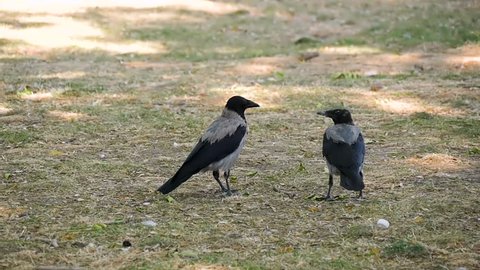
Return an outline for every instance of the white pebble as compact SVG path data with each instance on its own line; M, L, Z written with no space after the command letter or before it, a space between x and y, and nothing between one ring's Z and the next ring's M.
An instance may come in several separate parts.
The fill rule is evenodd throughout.
M385 229L389 228L390 224L388 220L384 219L379 219L377 222L377 227L384 229Z
M153 227L154 227L158 224L154 221L150 220L145 220L147 221L143 221L142 224L146 226Z
M53 248L58 248L59 246L57 239L52 239L51 242L51 246L55 247Z

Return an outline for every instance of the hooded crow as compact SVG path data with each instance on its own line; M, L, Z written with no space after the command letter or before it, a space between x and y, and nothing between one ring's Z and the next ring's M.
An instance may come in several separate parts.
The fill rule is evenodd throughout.
M362 197L362 190L364 189L363 174L363 167L365 151L365 146L363 137L359 128L354 125L350 112L345 109L335 109L317 113L333 120L334 125L326 129L323 138L323 155L326 160L329 173L329 188L326 197L327 200L332 200L331 191L333 183L333 175L340 175L340 185L348 190L352 190L359 191L359 197Z
M230 170L237 159L245 143L248 131L245 115L246 108L259 107L257 103L239 96L234 96L229 99L220 117L215 120L207 129L194 148L174 176L167 181L158 189L161 193L166 194L174 190L193 175L200 172L213 171L213 176L220 186L221 190L228 195L232 195L228 180L230 174ZM226 184L225 188L219 178L222 171Z

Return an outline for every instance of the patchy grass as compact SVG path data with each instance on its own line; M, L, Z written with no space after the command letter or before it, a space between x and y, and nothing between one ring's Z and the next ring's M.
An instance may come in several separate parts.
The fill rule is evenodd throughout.
M84 94L93 93L100 93L105 91L105 87L101 85L97 85L93 84L94 85L86 84L85 82L81 81L71 81L73 82L68 82L65 88L65 91L62 92L62 95L68 97L78 97Z
M390 257L394 257L398 256L410 258L424 257L424 256L428 255L427 250L421 245L417 243L414 243L403 240L397 240L390 245L386 247L384 252L385 256Z
M480 137L480 132L478 128L480 121L476 119L469 119L454 117L445 117L437 116L424 112L420 112L405 118L401 118L387 124L388 127L397 126L407 128L413 131L418 130L425 134L433 135L437 134L452 135L474 139Z
M102 34L71 37L78 42L86 40L113 45L146 44L158 49L155 53L109 51L108 46L95 49L55 44L43 47L0 37L0 196L0 268L19 269L47 266L108 269L432 269L479 268L479 149L478 65L474 57L477 51L473 11L456 2L343 1L320 2L241 1L226 9L227 2L212 2L214 11L193 6L146 8L101 6L61 15L92 26ZM250 130L246 146L232 173L232 186L241 191L239 196L224 198L210 174L198 174L166 197L155 192L159 185L173 175L209 123L218 116L227 98L238 94L253 99L263 107L246 112ZM321 201L327 190L328 176L321 155L321 135L332 123L315 112L336 107L350 108L368 144L365 168L366 200L356 201L355 194L342 189L335 178L333 194L339 197L335 202ZM4 25L20 33L28 29L42 32L55 24L54 15L44 19L41 11L30 23L21 13L5 12ZM298 61L298 53L307 50L320 54L309 61ZM388 219L392 226L386 230L376 227L377 219ZM441 45L433 52L423 52L432 41ZM304 37L310 38L315 42L294 43ZM121 245L126 239L133 245L126 250ZM395 104L409 110L390 110ZM156 226L142 225L143 221L154 221ZM390 53L391 48L408 53ZM381 86L372 92L372 83Z
M36 138L35 137L33 133L28 131L22 130L10 130L6 129L8 130L0 130L0 141L2 144L9 145L14 145L19 146L32 141Z
M449 8L445 8L444 4L426 1L424 6L412 6L406 9L392 20L386 21L371 28L368 33L368 37L378 43L392 49L401 49L410 48L424 44L429 44L434 43L440 46L455 47L463 45L466 42L480 42L480 34L479 30L480 22L475 13L475 7L471 6L466 2L461 2L451 3Z

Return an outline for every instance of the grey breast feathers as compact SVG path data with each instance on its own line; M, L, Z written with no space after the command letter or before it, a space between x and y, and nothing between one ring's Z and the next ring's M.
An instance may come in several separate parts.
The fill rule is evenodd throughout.
M209 126L204 134L201 139L203 141L209 141L210 143L214 143L228 136L233 134L237 129L239 125L246 126L245 120L239 115L235 112L225 108L222 113L222 115L218 118Z
M358 137L361 132L359 128L353 125L343 124L337 124L333 126L332 126L327 129L325 133L327 137L327 139L330 139L334 141L332 142L339 143L345 143L351 145L357 141Z

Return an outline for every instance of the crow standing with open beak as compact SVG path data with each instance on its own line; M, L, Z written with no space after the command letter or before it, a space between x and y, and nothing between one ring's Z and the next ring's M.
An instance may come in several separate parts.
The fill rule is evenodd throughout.
M245 143L248 131L245 115L246 108L259 107L257 103L239 96L234 96L229 99L220 117L215 120L208 128L192 151L174 176L171 178L158 189L161 193L166 194L172 191L195 174L199 172L213 171L213 176L220 186L221 190L228 195L232 194L228 180L230 174L230 170L237 159ZM226 184L226 188L222 183L219 178L222 171Z
M340 185L348 190L352 190L359 191L359 198L361 198L364 187L363 176L363 167L365 152L365 146L363 137L359 128L353 124L353 120L349 111L345 109L335 109L317 113L333 119L334 125L326 129L323 138L323 155L327 163L329 174L329 188L326 197L327 200L332 200L331 191L333 184L333 175L340 175Z

